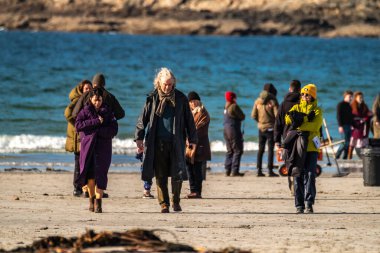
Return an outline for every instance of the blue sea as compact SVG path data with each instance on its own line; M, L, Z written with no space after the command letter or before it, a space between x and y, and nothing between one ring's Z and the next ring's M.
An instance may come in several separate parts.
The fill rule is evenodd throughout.
M278 91L277 99L281 102L292 79L299 79L303 84L314 83L318 86L318 98L331 134L335 140L341 139L337 130L336 105L342 98L343 91L347 89L363 91L366 104L371 106L374 98L380 91L380 39L360 38L342 38L328 39L309 37L274 37L176 36L146 36L138 35L36 32L0 31L0 79L1 83L0 100L0 169L12 167L23 168L41 168L72 169L74 156L64 150L67 123L63 114L69 100L68 95L72 88L83 79L91 80L93 75L100 72L106 75L106 88L116 96L126 112L126 117L119 121L119 133L113 142L114 155L111 170L124 170L139 171L139 162L134 158L135 146L133 140L135 124L144 102L146 94L152 90L154 76L157 69L164 66L171 68L177 79L177 88L186 94L193 90L199 93L211 116L210 134L213 156L210 166L218 170L222 170L225 149L223 137L223 121L224 93L228 90L234 91L238 97L238 102L247 116L244 125L245 151L242 161L243 169L255 169L258 133L256 123L250 117L252 107L264 84L270 82L274 84Z

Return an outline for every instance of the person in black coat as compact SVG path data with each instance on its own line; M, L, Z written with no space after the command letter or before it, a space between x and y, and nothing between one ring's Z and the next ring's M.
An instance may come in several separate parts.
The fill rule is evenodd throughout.
M351 136L352 132L351 128L353 123L353 118L352 109L350 104L352 100L353 96L353 92L350 90L348 90L344 92L343 97L343 101L339 102L337 106L337 119L339 127L339 132L343 135L345 142L340 145L338 150L336 154L336 157L338 160L343 152L343 159L347 159L348 157L348 153L350 141Z
M135 140L137 147L137 154L144 152L142 168L142 181L150 181L155 176L156 180L158 199L162 213L168 213L170 204L168 189L168 178L171 177L172 191L173 196L172 201L174 211L182 211L180 204L180 195L183 180L187 180L187 176L185 156L185 145L187 137L189 145L195 149L198 141L196 129L193 116L190 109L188 99L183 93L176 89L176 80L172 72L166 68L161 68L157 74L154 81L155 89L147 97L142 112L139 117L136 125L135 136Z
M289 92L285 96L283 101L280 105L276 116L274 128L274 140L276 149L281 149L281 144L287 135L291 127L291 126L285 124L285 116L294 105L299 103L300 99L301 82L298 80L292 80L289 87ZM288 176L288 182L292 195L293 193L293 186L292 177ZM287 157L289 155L284 153L284 157Z
M286 94L283 101L280 105L276 116L274 130L274 136L275 144L276 148L281 148L281 144L283 139L286 137L287 133L289 130L290 126L286 125L285 122L285 116L286 114L294 105L299 103L300 99L300 94L301 84L299 80L292 80L289 87L289 93Z

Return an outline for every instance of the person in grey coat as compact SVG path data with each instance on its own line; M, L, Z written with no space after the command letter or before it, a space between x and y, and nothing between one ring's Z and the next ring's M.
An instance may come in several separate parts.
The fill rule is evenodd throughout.
M162 67L157 74L154 81L154 90L147 97L141 113L137 121L135 135L135 140L137 147L137 153L145 152L142 167L142 181L149 181L156 176L156 180L158 199L162 213L168 213L170 204L168 189L168 178L171 177L173 211L182 211L180 204L180 194L183 180L187 180L186 164L185 157L185 149L186 137L190 145L195 148L198 140L194 121L187 98L183 93L176 89L176 79L171 70Z

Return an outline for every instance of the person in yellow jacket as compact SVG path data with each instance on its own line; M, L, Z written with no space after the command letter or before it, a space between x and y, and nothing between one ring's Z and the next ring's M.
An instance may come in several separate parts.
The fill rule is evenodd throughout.
M72 89L69 95L70 103L66 108L64 114L66 119L68 123L67 128L67 135L65 147L65 150L69 152L73 152L75 157L74 175L73 182L74 188L73 195L77 197L81 196L82 192L82 189L77 182L77 180L79 177L80 170L79 166L80 146L80 142L79 133L77 133L74 125L76 120L72 116L72 112L78 100L84 92L90 91L92 88L92 83L88 80L83 80Z
M314 213L313 207L316 195L316 188L315 184L317 160L320 143L320 129L322 125L323 117L323 113L317 102L317 87L313 84L308 84L301 89L301 99L300 103L293 106L285 117L285 123L288 125L295 125L295 118L291 116L294 112L298 112L298 115L302 115L301 120L297 125L297 131L308 132L308 138L305 163L299 176L294 177L294 187L295 205L298 213L304 213L305 207L305 201L306 203L306 213Z

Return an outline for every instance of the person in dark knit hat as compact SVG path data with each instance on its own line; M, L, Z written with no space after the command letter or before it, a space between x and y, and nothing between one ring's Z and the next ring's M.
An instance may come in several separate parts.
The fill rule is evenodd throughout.
M202 180L203 182L202 167L205 161L211 160L211 152L208 134L208 130L210 122L210 117L199 96L196 92L192 91L188 95L189 105L193 116L197 134L198 138L198 143L196 148L191 148L187 144L186 151L186 161L189 178L190 189L191 193L186 196L189 198L202 198Z
M103 74L100 73L96 74L93 78L92 83L95 84L94 87L105 87L105 78Z
M225 168L226 176L244 176L244 173L240 173L240 163L241 157L243 153L243 135L241 127L241 122L245 119L245 115L241 109L236 103L237 97L235 93L228 90L225 94L226 103L224 109L224 137L226 142L227 150L225 162Z
M192 91L188 93L188 99L189 101L196 100L201 101L201 100L199 96L196 92Z
M102 89L103 95L103 102L109 106L114 114L117 120L121 119L125 116L125 112L124 110L115 96L105 89L106 82L105 81L105 77L102 73L97 73L93 78L92 83L94 88L98 88ZM80 110L81 110L88 101L89 99L89 95L88 93L84 93L78 101L72 113L73 118L75 119Z

